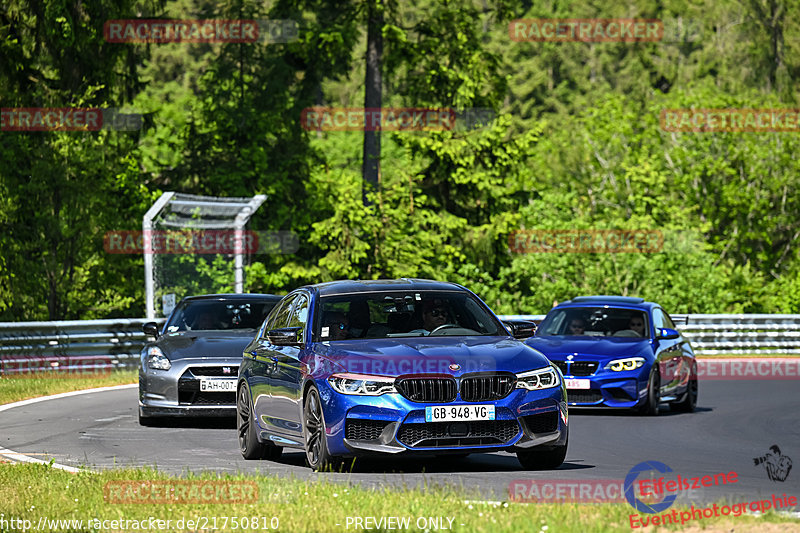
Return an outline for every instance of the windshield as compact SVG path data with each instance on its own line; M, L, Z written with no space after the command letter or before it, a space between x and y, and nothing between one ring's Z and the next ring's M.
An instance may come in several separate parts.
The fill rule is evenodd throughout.
M255 329L260 326L265 317L277 302L258 300L208 300L200 299L183 301L174 311L166 328L167 333L181 331L249 329Z
M315 337L323 341L331 341L358 338L381 338L459 335L480 335L485 336L508 335L507 331L486 309L484 305L467 293L461 292L412 291L408 292L363 293L321 297L315 327Z
M649 337L649 326L646 312L632 309L605 307L570 307L551 310L537 330L536 336L606 336L642 338Z

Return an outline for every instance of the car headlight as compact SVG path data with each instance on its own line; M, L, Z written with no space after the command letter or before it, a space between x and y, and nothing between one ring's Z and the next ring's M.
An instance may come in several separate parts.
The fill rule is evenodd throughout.
M560 384L559 373L553 366L516 375L517 381L516 388L523 388L529 390L537 390L555 387Z
M171 362L164 354L161 349L156 346L153 346L147 349L147 364L149 368L160 370L169 370L171 367Z
M376 396L389 393L396 393L397 391L394 386L395 378L391 377L346 373L338 373L332 375L328 378L328 382L334 390L342 394Z
M605 367L605 369L617 372L624 371L634 370L643 366L645 362L645 359L641 357L633 357L629 358L619 359L610 361Z

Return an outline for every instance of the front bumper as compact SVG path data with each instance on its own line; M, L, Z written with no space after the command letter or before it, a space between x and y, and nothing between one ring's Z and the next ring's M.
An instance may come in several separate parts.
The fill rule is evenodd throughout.
M235 387L240 359L222 358L198 358L174 360L170 369L166 371L140 368L139 375L139 411L142 416L180 416L219 417L236 416L236 396ZM232 380L234 384L233 391L217 392L200 391L200 378L211 380Z
M646 398L648 380L651 366L646 364L642 367L635 370L616 372L603 369L602 364L592 376L579 376L565 375L564 380L568 385L570 380L589 380L590 389L567 389L567 400L570 408L580 408L584 407L593 408L600 407L625 409L635 407Z
M505 399L491 401L465 402L459 398L449 403L415 403L398 394L386 394L378 397L346 395L333 391L327 383L320 380L317 384L322 400L327 432L327 443L331 454L345 456L381 454L428 455L432 454L489 452L565 445L567 436L568 414L561 387L536 391L515 388ZM425 407L430 405L465 406L494 403L496 420L492 421L458 422L425 422Z

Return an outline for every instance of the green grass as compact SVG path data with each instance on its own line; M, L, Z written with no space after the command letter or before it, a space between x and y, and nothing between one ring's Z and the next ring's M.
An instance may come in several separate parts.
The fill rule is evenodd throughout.
M327 482L323 473L320 481L303 481L279 476L219 475L213 473L193 474L178 478L150 469L122 469L74 474L42 465L0 463L0 532L20 530L10 527L10 518L30 520L34 529L42 517L51 520L83 519L83 526L67 525L43 527L53 531L98 531L96 524L88 524L89 519L126 520L172 519L172 527L146 530L169 531L211 529L214 517L219 531L269 531L272 517L277 517L279 531L305 532L360 531L347 517L398 517L411 519L409 531L424 531L416 526L416 520L431 517L442 518L445 527L452 518L452 531L475 532L579 532L632 531L628 521L633 509L626 504L587 504L565 503L554 504L482 503L479 493L431 485L423 489L384 488L370 489L352 484ZM178 480L200 480L252 481L258 485L258 497L254 502L205 504L112 503L104 500L104 487L108 481L151 481ZM106 376L49 378L0 378L0 403L75 390L136 382L136 371L116 371ZM762 517L744 516L706 519L662 527L657 530L677 531L689 528L706 531L762 531L769 521L771 531L800 531L800 521L769 512ZM258 517L259 528L233 528L233 517ZM208 523L178 528L177 519L196 519L204 516ZM99 531L125 530L125 526L108 523Z
M76 376L53 374L51 375L60 377L33 377L34 375L23 377L0 377L0 404L4 404L31 398L54 394L98 387L137 383L138 379L138 370L115 370L104 374L81 376Z
M189 504L113 503L104 500L104 487L108 481L151 481L177 479L151 469L121 469L92 473L71 474L45 465L13 464L0 466L0 519L21 518L31 520L35 527L41 517L49 519L83 519L84 528L72 526L72 530L90 530L87 523L89 519L114 520L173 519L173 527L163 530L176 531L176 520L206 517L209 521L207 529L211 529L211 520L216 517L218 530L233 531L231 517L258 517L260 527L265 517L267 525L276 516L280 531L307 532L347 531L347 517L410 517L412 526L406 531L420 531L414 523L422 517L436 517L453 518L452 531L499 532L584 532L631 531L628 518L633 509L626 504L524 504L508 503L492 504L469 502L470 494L434 485L418 490L388 488L368 489L355 485L317 481L302 481L273 476L190 474L181 480L254 481L258 486L257 496L252 503L224 504ZM688 527L704 527L706 531L729 531L734 523L737 531L757 531L765 522L780 523L780 531L800 530L800 521L768 513L762 517L745 516L688 522L683 526L667 526L665 530L679 530ZM221 527L226 516L229 520L227 528ZM50 526L50 530L68 530ZM351 522L349 530L356 531Z

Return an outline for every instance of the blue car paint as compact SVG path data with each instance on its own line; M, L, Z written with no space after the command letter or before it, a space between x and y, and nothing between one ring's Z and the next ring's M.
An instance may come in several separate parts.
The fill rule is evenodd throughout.
M676 339L656 339L656 330L653 318L653 310L662 309L658 304L633 298L596 296L580 298L565 302L550 310L548 317L559 310L572 308L603 307L646 312L648 320L648 338L569 336L546 336L538 334L526 340L526 344L536 349L553 361L599 362L597 370L591 376L574 376L569 370L564 374L565 379L590 379L590 391L600 391L602 398L596 401L569 401L569 407L602 407L626 409L637 407L646 401L648 380L657 361L661 378L661 401L678 401L686 395L692 367L696 362L689 342L681 335ZM604 368L611 360L642 356L646 363L638 369L626 371L612 371ZM630 398L622 400L611 392L617 389L627 393ZM581 389L574 389L573 394Z
M270 347L283 353L272 363L256 356L259 333L246 349L239 375L240 387L244 384L249 388L257 423L259 440L290 447L303 448L303 401L310 385L319 390L326 427L326 440L330 454L342 456L405 453L490 452L566 445L568 433L568 416L563 378L558 386L534 391L517 388L501 400L464 402L459 393L455 401L446 404L414 402L397 393L369 396L343 394L333 390L327 380L335 372L345 372L386 375L375 370L388 370L391 362L400 375L417 374L421 366L424 373L444 374L456 378L460 392L460 379L465 374L497 371L518 374L552 366L545 356L509 335L495 336L443 336L319 341L311 337L316 318L320 288L331 284L321 284L299 289L288 295L303 294L310 300L308 319L304 331L305 339L311 339L302 347ZM458 405L495 404L496 420L515 420L519 426L516 435L502 444L428 447L409 447L395 438L402 424L425 423L425 407L429 405ZM346 421L363 419L395 422L391 432L382 442L348 441L345 437ZM531 432L521 417L552 412L557 419L556 431L541 433ZM279 395L273 385L268 395L260 392L264 383L277 375L284 376ZM444 284L451 290L465 291L475 298L502 327L501 323L482 301L466 289L454 284ZM434 290L424 286L392 286L382 290ZM450 369L451 364L459 365L459 370Z

